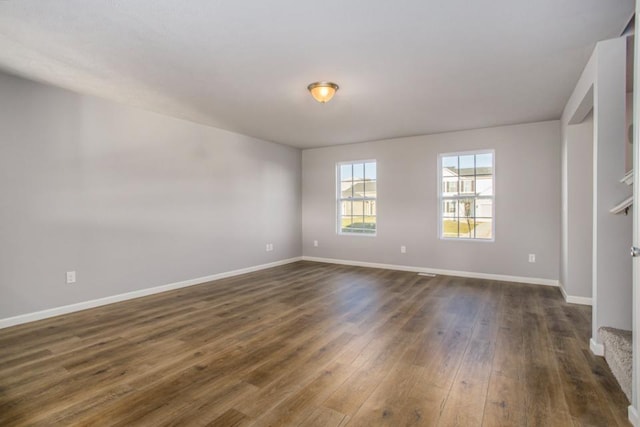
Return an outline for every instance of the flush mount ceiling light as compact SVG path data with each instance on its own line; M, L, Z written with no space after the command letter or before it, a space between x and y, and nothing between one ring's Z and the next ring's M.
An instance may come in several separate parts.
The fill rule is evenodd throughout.
M315 100L321 103L325 103L331 100L334 95L339 88L337 84L330 82L318 82L312 83L308 85L308 89Z

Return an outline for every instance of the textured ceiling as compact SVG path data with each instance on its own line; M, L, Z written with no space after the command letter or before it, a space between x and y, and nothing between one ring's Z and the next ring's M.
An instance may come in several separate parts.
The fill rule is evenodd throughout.
M597 40L618 36L633 12L633 0L542 0L440 1L326 0L319 2L296 0L256 0L234 1L192 0L0 0L0 69L63 87L268 140L304 148L558 118ZM306 85L316 80L335 80L341 88L329 104L318 104L307 94Z

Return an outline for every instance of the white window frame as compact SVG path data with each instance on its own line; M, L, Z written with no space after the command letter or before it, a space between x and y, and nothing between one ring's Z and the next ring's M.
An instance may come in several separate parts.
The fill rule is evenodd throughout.
M479 150L463 151L459 152L439 153L437 161L437 180L438 202L437 207L438 229L438 236L440 240L453 241L480 242L490 243L495 242L497 221L496 220L496 155L494 149L481 149ZM472 155L480 155L483 154L492 154L493 163L492 166L492 183L493 187L491 196L483 196L481 197L473 196L474 199L492 199L492 236L490 239L470 237L445 237L443 234L442 224L443 220L443 201L448 200L456 200L469 198L469 196L459 195L455 197L443 197L443 193L442 184L443 180L442 173L442 158L446 157Z
M342 198L340 169L342 165L347 165L371 163L376 163L376 189L377 189L378 175L377 169L379 164L376 159L370 159L366 160L359 160L343 161L336 163L336 212L334 216L336 220L336 231L338 235L343 236L374 237L376 237L378 232L379 218L377 206L377 190L376 191L376 198L366 197L350 198L344 199ZM341 209L341 202L346 200L355 201L363 201L370 200L376 202L376 227L374 233L352 232L343 232L341 222L342 218Z

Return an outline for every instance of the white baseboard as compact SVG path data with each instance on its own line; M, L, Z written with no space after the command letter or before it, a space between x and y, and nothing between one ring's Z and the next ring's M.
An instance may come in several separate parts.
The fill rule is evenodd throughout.
M590 340L590 349L593 354L597 356L604 356L604 345L596 342L592 337Z
M248 273L283 265L302 260L302 257L295 257L274 262L211 275L150 288L143 289L121 294L82 302L7 318L0 319L0 329L12 326L44 319L83 310L127 300L177 289Z
M628 408L628 418L633 427L640 427L640 420L638 416L638 413L635 408L631 405L629 405Z
M593 298L572 296L569 295L565 297L565 301L568 303L575 304L593 306L592 299Z
M551 286L559 286L558 280L528 277L513 276L505 275L482 273L464 271L448 270L428 268L390 264L386 264L327 258L304 256L301 259L308 261L365 267L422 273L427 273L439 275L443 275L483 279L542 285Z
M563 296L563 297L567 303L592 306L592 298L588 297L584 297L572 296L567 294L561 282L559 286L561 292Z

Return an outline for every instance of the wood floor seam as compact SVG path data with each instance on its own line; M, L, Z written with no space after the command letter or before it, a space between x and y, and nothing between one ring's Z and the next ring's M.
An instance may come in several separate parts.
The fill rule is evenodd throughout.
M627 426L627 400L603 359L592 355L589 349L591 307L566 304L557 289L536 285L447 276L425 277L408 272L303 261L0 330L0 426L60 425L77 426L96 425L159 426L185 425L256 426L451 426L594 425Z

